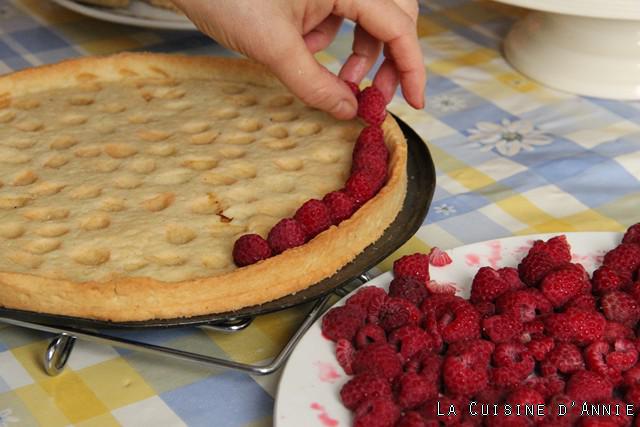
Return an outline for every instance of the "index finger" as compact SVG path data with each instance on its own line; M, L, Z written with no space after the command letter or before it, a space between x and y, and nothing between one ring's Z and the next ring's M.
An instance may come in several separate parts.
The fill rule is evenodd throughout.
M395 64L403 91L408 102L416 108L422 108L424 104L424 90L426 82L426 74L421 50L418 41L415 22L392 0L378 0L374 2L370 0L337 0L334 6L334 13L357 22L364 29L371 35L385 44L390 58Z

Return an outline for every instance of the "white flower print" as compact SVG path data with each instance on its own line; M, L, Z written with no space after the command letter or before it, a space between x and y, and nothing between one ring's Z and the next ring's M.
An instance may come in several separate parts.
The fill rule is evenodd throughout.
M1 411L0 412L0 427L8 427L10 422L11 423L16 423L20 421L19 418L16 417L12 415L12 410L11 408L7 408Z
M446 113L447 112L455 112L464 109L467 105L464 99L458 96L450 95L442 94L444 95L439 95L432 98L428 101L428 105L434 110Z
M444 216L448 216L457 212L455 207L454 206L443 203L442 205L436 206L434 208L435 212Z
M535 146L547 145L553 142L551 138L539 130L535 129L532 123L525 120L511 121L507 119L503 119L501 124L486 122L478 122L475 129L470 129L468 140L475 143L478 143L483 151L488 151L495 148L498 153L510 157L517 155L521 150L532 151Z

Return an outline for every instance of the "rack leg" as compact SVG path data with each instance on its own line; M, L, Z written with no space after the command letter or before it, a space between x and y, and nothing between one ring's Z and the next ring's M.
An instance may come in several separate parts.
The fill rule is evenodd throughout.
M48 375L55 376L62 372L68 360L68 358L74 346L76 337L63 333L53 339L50 343L44 355L44 368Z

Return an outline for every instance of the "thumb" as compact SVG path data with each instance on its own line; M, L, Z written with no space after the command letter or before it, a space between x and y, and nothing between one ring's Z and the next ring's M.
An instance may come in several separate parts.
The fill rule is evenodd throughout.
M271 39L279 41L278 46L264 51L260 55L256 55L256 59L268 66L275 75L298 97L305 103L311 106L325 111L340 119L351 119L356 115L357 107L357 100L345 82L318 63L307 47L303 39L294 28L284 28L280 27L276 34L272 34Z

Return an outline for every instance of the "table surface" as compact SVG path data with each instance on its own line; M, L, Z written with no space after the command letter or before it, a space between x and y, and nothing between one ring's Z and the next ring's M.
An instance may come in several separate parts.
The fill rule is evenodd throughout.
M501 57L500 44L510 25L526 11L497 3L462 0L431 0L422 3L418 29L428 74L427 107L424 111L412 111L398 96L389 108L407 122L427 141L437 167L438 185L430 213L417 235L380 266L385 270L395 256L436 246L449 248L486 239L543 232L622 230L640 219L640 104L579 97L544 88L514 71ZM121 425L250 427L271 426L278 376L254 377L237 372L209 369L167 359L82 341L77 343L64 373L54 378L45 375L40 361L51 335L0 324L0 426L104 426ZM102 22L77 15L45 0L0 0L0 73L84 55L113 53L125 50L144 50L196 54L227 55L231 54L196 32L153 31ZM300 320L300 309L259 317L249 329L231 336L193 328L120 334L129 338L250 362L261 362L276 353ZM345 24L335 44L317 58L335 72L351 48L351 27Z

